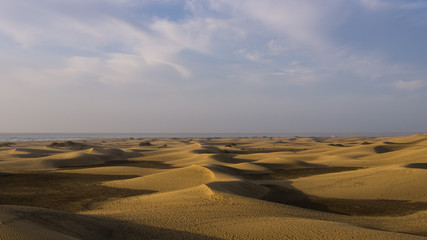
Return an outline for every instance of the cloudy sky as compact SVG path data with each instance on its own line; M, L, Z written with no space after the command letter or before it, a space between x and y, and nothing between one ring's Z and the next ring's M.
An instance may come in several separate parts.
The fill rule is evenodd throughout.
M36 0L0 0L0 132L291 132L408 131L427 132L427 1L423 0L232 0Z

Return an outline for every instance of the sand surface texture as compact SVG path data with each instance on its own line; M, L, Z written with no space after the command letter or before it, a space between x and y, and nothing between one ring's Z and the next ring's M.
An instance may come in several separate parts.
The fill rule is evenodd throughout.
M427 239L427 133L404 137L362 138L238 138L222 139L218 138L188 139L113 139L72 142L18 142L0 145L0 240L41 239Z

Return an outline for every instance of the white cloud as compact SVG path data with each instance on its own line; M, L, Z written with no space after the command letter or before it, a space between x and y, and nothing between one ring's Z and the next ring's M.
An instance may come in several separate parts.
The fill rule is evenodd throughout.
M320 27L328 15L328 7L324 7L333 0L326 3L314 1L284 1L280 0L258 1L254 0L242 1L228 1L223 0L219 1L214 1L217 9L224 11L230 11L233 17L242 19L249 19L248 24L262 24L255 27L265 27L269 30L283 34L292 40L312 46L319 47L325 44L324 36L319 32L324 27ZM251 26L247 26L247 29L251 29Z
M192 70L184 65L179 56L182 50L188 49L206 54L211 51L212 40L219 36L219 32L231 35L227 30L226 22L220 19L204 18L188 18L178 22L174 22L164 19L155 19L142 23L135 23L122 19L118 16L110 15L96 11L97 4L91 5L93 11L86 9L84 4L75 2L73 11L61 8L61 3L50 2L28 3L21 1L13 3L0 2L0 28L0 32L12 38L23 47L30 50L34 48L43 47L47 49L46 54L56 54L48 52L51 47L70 48L69 52L85 51L92 55L99 61L95 69L94 64L82 65L76 65L71 63L76 56L61 56L62 59L69 59L67 64L74 70L62 71L70 68L65 66L62 70L40 69L39 75L44 75L44 72L59 71L73 75L79 67L83 73L90 66L94 67L93 72L100 68L107 69L118 69L115 64L140 74L142 69L159 65L168 66L176 71L181 77L188 78L192 76ZM129 68L120 63L125 55L132 56L132 61L137 61L138 68ZM102 3L104 7L109 4L113 4L117 8L123 7L123 1L109 1ZM29 68L25 71L35 73L36 69ZM85 8L82 13L78 12L80 8ZM129 65L129 56L125 63ZM76 53L77 57L81 53ZM90 58L82 57L86 60Z
M322 79L322 75L319 70L312 68L302 66L294 65L290 64L292 65L288 68L281 71L276 71L275 75L289 83L295 84L300 86L309 85Z
M342 94L343 99L361 108L353 113L362 116L367 102L359 99L368 99L385 106L391 99L378 100L371 97L378 95L378 87L383 87L381 94L390 95L397 94L389 88L408 90L425 89L426 82L412 79L425 79L425 70L409 61L404 62L404 58L387 58L388 47L386 43L383 48L365 48L363 44L355 46L348 40L348 26L364 29L366 22L358 21L362 15L381 21L391 19L390 13L410 14L426 1L370 0L306 0L302 1L286 0L183 0L179 1L165 0L92 0L36 1L20 0L10 1L0 0L0 65L1 79L0 97L4 101L11 99L22 102L21 107L11 107L5 115L13 116L13 109L37 113L27 105L30 100L48 112L60 105L54 99L66 95L69 100L68 107L75 107L75 118L85 115L73 100L84 103L96 98L105 114L98 115L89 105L84 108L97 119L111 119L119 123L127 113L135 117L134 126L155 126L161 130L173 114L180 114L182 122L186 122L187 130L201 122L187 116L205 111L206 127L214 115L229 121L227 113L222 115L210 109L222 111L225 101L235 105L229 109L239 120L250 119L237 116L258 116L253 125L266 126L262 119L277 119L277 125L271 128L280 129L294 102L302 105L294 106L295 124L312 118L299 116L311 116L316 107L311 107L310 111L299 106L331 106L323 97ZM396 40L408 56L412 51L405 51L410 35ZM381 28L381 31L398 35L401 28ZM87 129L98 126L95 120L90 124L81 123ZM151 124L140 124L149 115ZM154 103L145 100L148 96L155 98ZM421 53L415 61L425 60ZM275 108L268 108L270 102L277 104ZM425 16L417 10L419 20ZM411 33L412 29L407 27L405 34ZM266 104L258 104L260 99L264 99ZM159 125L158 119L164 119L163 125ZM116 106L113 112L110 108L111 103ZM268 109L280 109L284 111L268 111ZM310 125L317 126L317 118ZM401 27L411 23L404 21ZM362 92L368 86L370 91ZM330 124L325 119L324 126ZM173 121L178 126L180 121Z
M332 72L338 72L342 71L346 72L351 73L364 78L373 80L381 78L385 76L400 74L404 73L408 71L408 69L402 65L388 62L387 60L379 54L374 52L357 52L350 48L338 48L329 58L328 64L331 66L330 68Z
M104 12L86 11L94 14L77 13L59 8L55 2L45 2L41 4L18 2L20 4L2 3L6 8L0 11L0 31L14 39L25 48L57 46L87 52L89 56L82 56L78 53L60 57L59 61L64 63L60 66L36 68L21 66L24 70L20 74L28 72L35 76L33 80L48 81L49 77L60 73L70 77L62 77L57 79L90 78L109 84L137 81L148 81L147 78L137 76L149 75L150 68L166 66L175 71L180 78L190 79L197 70L179 55L187 49L209 56L223 54L228 51L240 54L240 58L262 64L265 68L255 75L268 79L272 74L266 74L268 70L281 69L280 74L295 82L301 81L305 85L322 79L325 73L333 74L343 72L354 74L362 78L377 79L393 74L401 74L408 70L398 64L392 63L378 53L368 53L341 46L330 39L327 31L336 25L335 18L343 3L337 0L319 1L310 0L306 1L271 0L261 1L210 1L186 1L185 5L193 14L176 21L168 19L153 18L144 22L133 22ZM360 0L361 4L377 8L386 4L379 0ZM118 8L123 7L123 1L111 1L105 3ZM298 66L287 65L292 61L299 61ZM19 10L29 14L25 17L20 17ZM222 12L218 17L208 11ZM75 10L85 6L83 0ZM136 1L124 1L130 4L136 4ZM241 76L247 80L253 77ZM224 71L225 75L234 73ZM76 58L83 63L77 64ZM148 4L148 0L139 4ZM254 74L252 70L247 73Z
M391 85L395 88L401 90L407 90L411 91L420 89L424 87L425 86L425 82L421 80L405 81L401 80L396 82L395 82Z

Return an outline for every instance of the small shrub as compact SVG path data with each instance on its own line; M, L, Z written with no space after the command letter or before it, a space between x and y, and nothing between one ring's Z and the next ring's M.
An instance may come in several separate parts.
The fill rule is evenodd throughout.
M145 142L141 142L140 141L139 146L152 146L151 142L147 141Z
M333 143L327 145L331 146L342 147L344 147L344 145L340 144L331 144Z
M75 149L76 148L81 150L90 148L92 146L82 143L81 143L71 141L67 141L63 142L54 142L47 146L55 148L62 147L70 147Z
M229 144L225 145L225 147L233 147L237 145L234 143Z
M54 142L50 144L49 147L65 147L65 144L63 143Z

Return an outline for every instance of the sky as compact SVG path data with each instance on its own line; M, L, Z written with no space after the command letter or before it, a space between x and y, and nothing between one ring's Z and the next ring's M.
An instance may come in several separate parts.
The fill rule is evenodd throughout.
M232 0L37 0L0 0L0 132L77 132L200 133L243 132L427 132L427 0Z

